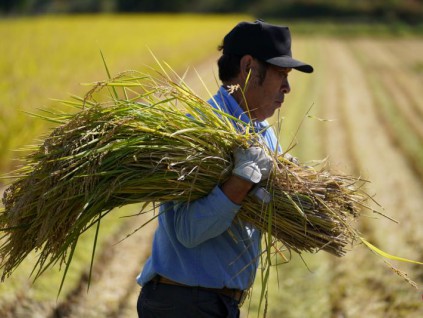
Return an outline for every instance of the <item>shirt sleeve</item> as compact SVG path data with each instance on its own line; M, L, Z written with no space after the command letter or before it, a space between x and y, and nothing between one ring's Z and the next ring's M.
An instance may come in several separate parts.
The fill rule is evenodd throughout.
M189 248L194 247L209 239L219 236L229 228L234 218L241 206L234 203L223 193L219 186L216 186L208 195L200 199L190 202L179 202L175 203L174 210L175 226L176 236L180 243Z

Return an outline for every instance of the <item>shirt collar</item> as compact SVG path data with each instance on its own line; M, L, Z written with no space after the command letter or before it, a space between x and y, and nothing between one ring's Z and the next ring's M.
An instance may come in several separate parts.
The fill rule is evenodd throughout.
M231 115L241 120L247 124L249 124L251 121L248 115L239 105L232 95L228 91L226 87L222 85L219 89L218 93L214 97L215 101L211 100L208 102L216 107L221 109ZM253 121L252 125L253 125L255 131L258 132L265 130L269 125L267 121L257 122Z

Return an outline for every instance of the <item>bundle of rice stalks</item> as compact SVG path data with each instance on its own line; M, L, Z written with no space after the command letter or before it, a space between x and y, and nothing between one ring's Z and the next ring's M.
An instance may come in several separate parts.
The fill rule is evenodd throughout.
M48 119L60 125L26 159L26 165L17 171L17 179L4 193L3 201L4 207L0 217L0 229L4 234L0 249L3 280L34 250L38 252L38 260L34 268L37 277L52 264L64 262L68 267L80 235L93 225L100 226L100 220L114 208L133 203L163 202L168 200L191 201L202 197L229 177L233 167L232 152L235 147L246 147L255 144L265 147L260 141L257 133L240 120L212 107L193 93L185 84L173 81L167 76L154 77L133 72L127 72L115 78L95 85L85 98L76 98L65 103L79 109L75 114L53 114ZM246 200L238 216L297 252L322 250L340 256L345 253L347 245L358 237L351 223L367 197L360 189L355 178L331 174L324 167L319 170L295 164L267 150L276 160L271 178L263 186L270 192L272 199L268 205L251 197Z

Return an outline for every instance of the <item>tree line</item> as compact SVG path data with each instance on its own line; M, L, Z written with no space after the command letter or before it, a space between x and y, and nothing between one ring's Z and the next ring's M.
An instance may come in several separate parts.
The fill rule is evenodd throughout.
M5 15L27 15L55 13L92 13L113 12L120 13L143 12L163 12L178 13L185 12L208 13L246 13L263 18L320 19L329 19L334 20L343 19L367 22L376 20L387 22L403 21L412 24L421 23L423 16L423 0L290 0L159 0L29 0L1 0L0 5L0 14Z

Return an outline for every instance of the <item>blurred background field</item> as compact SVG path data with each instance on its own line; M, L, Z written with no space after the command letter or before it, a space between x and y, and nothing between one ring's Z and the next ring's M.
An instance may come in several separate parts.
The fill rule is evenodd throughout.
M291 152L303 161L327 157L333 168L369 179L369 191L384 208L384 212L400 222L396 224L375 215L364 215L357 226L370 241L390 253L422 261L423 151L423 70L422 1L285 1L283 5L272 1L170 1L141 1L35 1L3 1L1 5L0 32L0 174L7 174L18 166L22 148L37 141L51 127L26 113L38 113L38 108L60 111L60 104L50 99L66 99L72 94L82 96L89 88L80 84L107 78L100 55L102 51L113 75L128 69L143 70L155 63L148 49L183 75L188 69L187 80L207 98L193 69L197 70L213 93L217 88L215 63L218 53L216 49L225 34L239 21L260 18L290 26L293 36L293 55L315 65L315 73L307 75L292 71L290 78L292 90L281 110L272 120L285 148L296 142ZM117 217L138 212L136 205L112 213L103 221L90 290L86 292L93 233L88 233L81 241L60 297L56 300L62 273L55 267L33 285L29 276L33 262L28 258L14 275L0 284L0 317L135 317L135 303L138 292L135 277L149 253L154 223L122 243L115 244L145 220L145 215L122 220ZM396 274L381 259L361 245L340 259L321 253L293 257L289 263L274 268L268 295L267 317L423 317L423 266L392 262L420 286L415 288ZM260 273L251 300L247 300L242 309L243 317L257 317ZM0 185L4 188L9 180L0 178Z
M188 65L194 65L216 51L218 41L233 24L237 20L243 18L220 16L206 17L191 15L123 15L117 16L105 15L101 16L81 15L75 16L22 17L0 20L0 49L2 53L0 64L0 71L2 75L0 105L1 120L0 125L0 147L9 151L2 151L0 158L0 172L9 171L14 166L11 161L13 154L10 150L20 148L45 130L44 123L33 119L24 111L33 111L37 108L57 109L58 103L48 99L66 99L71 94L81 95L88 89L80 84L107 79L100 53L102 51L111 71L116 74L122 71L132 69L144 71L155 62L149 50L162 59L183 73Z

